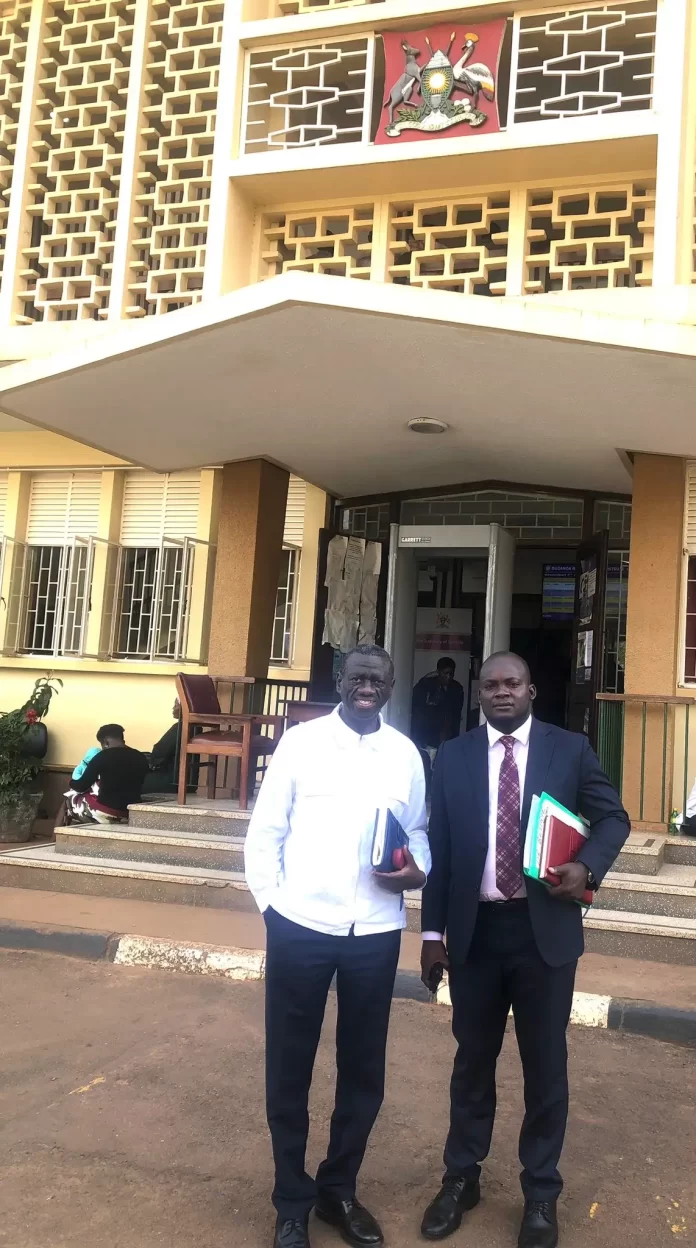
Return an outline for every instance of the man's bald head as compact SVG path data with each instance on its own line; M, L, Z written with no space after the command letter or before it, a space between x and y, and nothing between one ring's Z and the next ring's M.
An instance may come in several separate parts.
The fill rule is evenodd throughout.
M528 684L531 684L531 675L529 667L527 663L522 657L511 651L500 651L492 654L483 662L481 669L481 676L489 664L492 664L499 660L511 660L519 666Z

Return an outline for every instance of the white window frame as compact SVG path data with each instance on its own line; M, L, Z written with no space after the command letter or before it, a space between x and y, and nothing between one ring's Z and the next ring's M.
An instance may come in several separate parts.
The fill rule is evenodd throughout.
M297 595L301 552L298 548L284 545L283 554L289 554L288 567L288 575L283 585L279 580L276 595L276 602L274 610L271 646L270 664L274 666L291 666L293 661L295 642L295 633L297 606ZM276 624L283 620L283 647L287 636L288 642L288 654L279 658L273 651L275 636ZM286 595L286 602L283 612L278 611L278 595L284 588ZM293 592L288 595L288 587L291 583Z
M68 542L48 542L27 544L13 541L12 576L14 583L9 590L8 623L14 631L14 641L8 639L7 649L14 654L60 657L85 657L90 612L96 538L77 536ZM38 649L27 635L30 612L30 571L34 551L57 549L60 553L54 615L52 645ZM81 583L83 593L81 618L75 623L73 606L76 592ZM3 542L3 550L0 568L3 575L7 556L7 542ZM10 618L10 604L16 604L14 619ZM82 551L86 552L83 562Z
M115 564L111 578L112 584L108 592L110 619L106 650L109 657L119 661L176 662L188 660L189 629L197 547L205 547L207 559L212 549L211 544L202 539L187 537L180 539L165 537L158 543L131 544L115 548ZM129 553L136 552L155 552L155 568L152 584L153 592L146 648L142 651L128 650L119 645L123 616L124 585L123 580L126 563ZM174 644L165 654L158 645L163 624L166 591L167 551L180 550L182 554L180 571L176 575L179 582L179 601L174 632Z

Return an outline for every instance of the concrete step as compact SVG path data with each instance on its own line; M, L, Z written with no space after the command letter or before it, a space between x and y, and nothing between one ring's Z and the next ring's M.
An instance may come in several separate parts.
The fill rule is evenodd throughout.
M241 872L244 866L244 838L201 834L177 835L155 829L119 826L110 827L92 824L56 828L56 852L61 855L73 855L97 859L117 859L122 861L155 863L173 866L191 866Z
M584 919L586 951L617 957L623 957L677 965L696 966L696 920L599 908L595 906Z
M215 908L255 910L255 903L248 889L242 871L139 860L116 856L107 857L100 854L70 852L69 843L0 851L0 887L32 888L41 890L128 899L169 902ZM408 930L420 932L420 892L405 894ZM84 852L86 840L97 839L92 824L78 830L87 833L86 837L74 839L73 845L80 844ZM115 831L99 826L100 849L105 848L109 840L102 833ZM241 858L243 842L239 841L234 850ZM118 849L127 854L125 840ZM73 829L57 829L62 836ZM194 851L199 842L192 838Z
M245 837L253 806L252 802L248 810L241 811L236 801L220 799L213 800L195 797L182 806L177 805L176 799L173 795L171 799L159 800L155 803L145 802L133 805L129 809L129 829L146 828L181 836L193 835Z
M139 861L126 862L118 858L99 858L59 852L55 844L0 853L0 886L31 888L49 891L166 902L215 908L255 909L254 902L248 890L241 872L191 866L186 867Z
M664 864L668 837L664 835L643 833L631 833L619 856L613 868L614 872L622 873L639 874L645 876L656 876Z
M665 838L665 862L672 864L688 865L696 868L696 837L678 836L670 835Z
M638 913L651 916L659 915L681 919L696 919L696 867L673 864L664 864L656 876L611 871L606 877L597 897L593 911L607 910Z

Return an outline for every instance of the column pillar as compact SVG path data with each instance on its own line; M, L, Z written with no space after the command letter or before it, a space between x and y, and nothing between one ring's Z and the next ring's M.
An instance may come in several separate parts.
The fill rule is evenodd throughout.
M656 699L675 696L679 677L680 614L684 511L685 461L679 458L637 454L634 461L632 517L626 639L625 694L652 696ZM639 827L658 829L669 822L671 804L678 799L671 782L674 765L675 737L680 735L679 708L667 708L661 703L647 704L645 714L639 704L627 704L624 737L623 796L630 815Z
M215 580L212 602L208 670L213 677L250 675L261 679L267 675L271 646L273 619L280 565L289 473L262 459L225 465L222 471Z

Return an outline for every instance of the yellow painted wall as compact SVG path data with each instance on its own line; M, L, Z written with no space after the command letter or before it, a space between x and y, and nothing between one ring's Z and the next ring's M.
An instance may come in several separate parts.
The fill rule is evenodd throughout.
M679 458L637 454L634 461L631 533L630 569L627 611L626 692L637 694L670 695L676 693L678 641L680 630L679 604L682 568L685 462Z
M0 432L0 469L95 467L124 465L124 461L76 442L63 436L40 430Z
M54 701L46 723L49 731L48 765L72 767L94 743L95 730L106 721L123 723L129 743L147 751L171 724L171 709L175 696L174 674L181 668L200 673L207 669L193 664L139 661L101 661L93 658L20 656L0 657L0 711L11 710L26 701L35 680L50 670L64 681L64 687ZM46 468L114 467L122 462L67 439L44 431L0 432L0 468L10 468L6 534L23 536L31 470ZM204 470L202 474L197 537L214 542L217 517L216 471ZM100 536L117 542L121 508L113 505L113 484L119 485L123 474L106 471L103 479ZM103 588L103 570L98 549L92 589L92 610L88 631L88 650L96 653L101 623L101 592ZM192 649L205 624L208 600L203 576L195 580L190 621ZM0 603L0 641L4 631L6 611Z
M92 732L92 722L81 722L79 698L73 707L74 689L103 708L98 717L100 723L123 716L134 711L139 739L133 743L148 749L160 733L161 705L165 707L165 721L173 696L174 664L152 665L147 662L128 662L116 669L113 663L88 659L60 658L49 660L52 669L66 681L66 694L55 707L58 714L52 715L50 763L69 765L84 752L83 739ZM293 656L291 665L268 668L270 679L309 680L317 568L318 535L325 522L326 496L322 490L307 484L304 529L297 590ZM28 478L18 470L117 467L125 462L44 430L0 431L0 470L16 471L15 483L28 485ZM19 656L0 660L0 711L24 702L34 679L47 670L32 657ZM202 478L198 538L216 542L221 480L219 472L205 471ZM212 582L206 594L202 579L199 586L195 585L191 613L191 636L207 635L211 605ZM89 651L97 649L100 617L98 568L96 563L93 597L95 631ZM12 536L17 505L9 504L6 531ZM100 535L114 541L118 540L118 523L115 530L100 530ZM206 666L195 666L191 671L206 672ZM126 708L123 712L110 709L112 705ZM0 634L5 621L0 613Z
M62 690L53 700L46 722L49 735L49 751L46 761L49 765L73 767L88 749L96 745L95 732L105 722L119 722L125 727L127 744L148 751L172 723L171 709L176 695L173 673L159 674L154 671L146 676L119 672L87 672L73 669L56 672L65 681ZM0 661L0 711L12 710L26 701L35 680L49 671L46 666L18 667L9 660Z
M685 470L685 461L679 458L637 454L634 461L630 567L628 594L625 687L627 694L672 697L677 690L681 628L681 595ZM648 706L644 724L640 704L627 706L624 739L624 798L632 818L661 826L667 820L674 801L681 807L680 795L669 793L663 811L663 767L668 778L674 772L676 789L684 787L676 776L683 771L683 746L680 754L671 717L665 726L663 705ZM644 787L642 816L640 808L640 784L643 737L645 742Z

